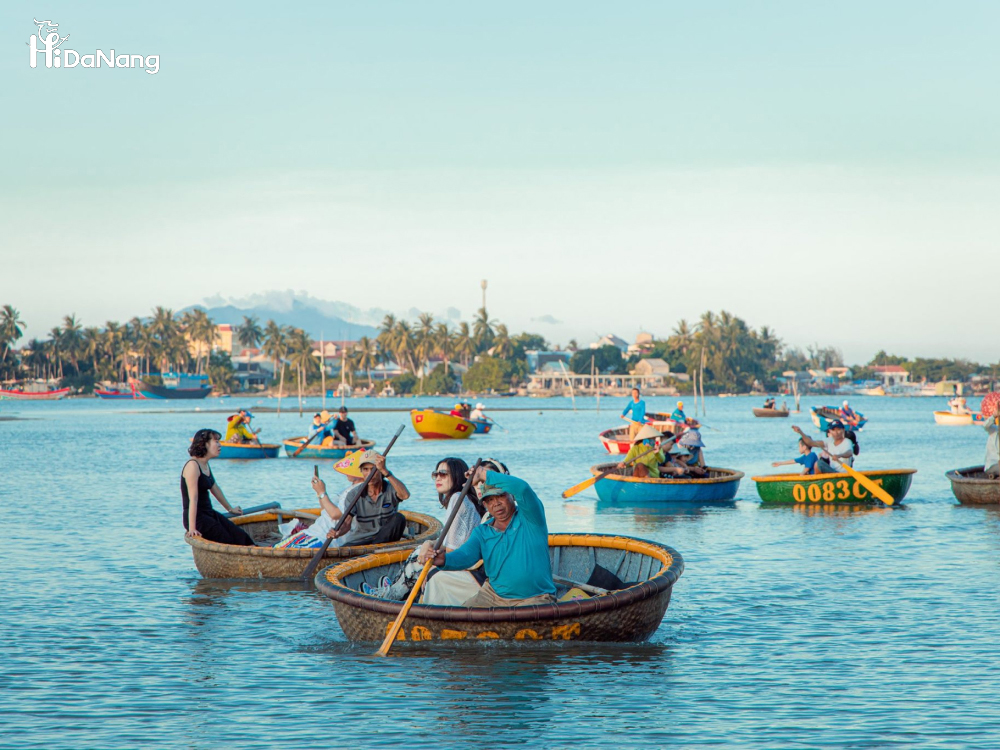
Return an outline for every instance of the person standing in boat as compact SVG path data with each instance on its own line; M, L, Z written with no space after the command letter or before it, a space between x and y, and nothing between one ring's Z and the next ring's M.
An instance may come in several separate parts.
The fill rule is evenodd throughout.
M1000 400L994 407L993 415L987 419L984 428L987 434L986 454L984 460L984 470L987 475L993 477L1000 477Z
M630 420L629 429L629 439L633 441L645 422L646 404L640 397L640 391L638 387L634 387L631 391L632 399L626 406L621 415L623 419ZM631 417L625 416L631 413Z
M844 424L838 420L830 423L827 434L827 438L823 441L815 440L809 437L797 426L793 425L792 429L802 438L809 447L821 450L816 473L822 474L844 472L843 465L853 466L854 450L855 446L854 441L846 437L846 430Z
M209 463L210 459L217 457L220 452L220 433L210 429L201 429L196 432L188 451L191 457L183 467L180 485L183 511L182 518L187 537L201 537L209 541L242 546L255 546L252 538L230 520L213 509L209 496L209 492L231 513L242 515L242 509L229 503L213 476Z
M454 552L424 548L420 558L421 564L432 559L435 566L447 571L468 570L481 560L488 580L476 595L464 602L462 606L481 608L511 607L554 603L556 589L553 581L549 555L547 522L541 500L524 480L479 467L473 477L473 484L482 484L481 498L492 519L475 528L467 541Z

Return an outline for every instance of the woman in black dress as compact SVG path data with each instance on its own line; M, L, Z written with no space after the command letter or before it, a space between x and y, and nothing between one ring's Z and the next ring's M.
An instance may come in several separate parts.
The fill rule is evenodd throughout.
M244 546L255 546L251 537L227 518L213 509L209 497L210 491L229 512L242 515L242 508L231 506L215 481L209 466L209 460L220 455L220 433L209 429L202 429L195 433L188 451L192 458L184 465L180 484L183 508L183 520L187 537L202 537L209 541ZM196 498L195 503L190 500Z

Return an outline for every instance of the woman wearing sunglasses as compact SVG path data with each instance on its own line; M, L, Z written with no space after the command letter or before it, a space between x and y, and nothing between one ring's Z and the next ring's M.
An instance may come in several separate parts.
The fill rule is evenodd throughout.
M441 571L433 568L427 579L421 603L455 607L475 595L485 581L481 566L473 570L463 571ZM439 500L448 518L461 493L469 468L465 461L459 458L450 457L441 460L431 474ZM405 600L415 584L423 566L418 560L420 547L407 558L400 575L393 581L384 576L379 587L375 589L362 582L361 589L364 593L385 599ZM443 544L443 550L454 550L461 546L480 522L485 512L477 495L469 494L464 500ZM499 461L487 459L483 465L492 470L508 473L505 466Z

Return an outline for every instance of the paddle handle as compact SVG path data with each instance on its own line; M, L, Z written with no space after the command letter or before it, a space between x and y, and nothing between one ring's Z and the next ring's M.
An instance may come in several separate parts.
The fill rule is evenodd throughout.
M386 637L376 655L383 656L387 655L412 605L419 593L433 563L433 555L425 564L401 611L387 633ZM470 472L466 482L457 501L451 511L442 530L433 547L435 554L439 551L467 495L471 488L477 472L483 463L480 457Z
M301 451L313 441L320 433L316 432L311 436L296 450L292 453L292 457L297 457Z
M339 531L346 519L350 516L359 500L366 491L368 486L377 471L373 470L369 474L360 487L354 498L335 525L333 531ZM312 578L324 555L332 542L332 538L328 536L303 573L303 579L308 580ZM383 458L387 455L404 429L404 425L401 425L382 453Z

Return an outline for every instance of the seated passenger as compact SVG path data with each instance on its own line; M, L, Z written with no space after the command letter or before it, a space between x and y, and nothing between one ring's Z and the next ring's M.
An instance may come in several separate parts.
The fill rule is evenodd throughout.
M626 468L631 460L636 459L632 465L632 476L638 478L652 477L659 478L659 465L663 463L665 459L663 452L655 448L657 439L664 437L660 432L650 425L644 425L639 430L632 441L632 446L622 461L618 463L618 468Z
M314 476L311 481L312 488L316 492L321 509L321 514L313 524L306 529L295 532L276 544L274 548L321 548L327 536L332 536L331 546L337 547L344 546L347 533L351 527L345 522L338 537L333 535L333 529L346 507L345 502L348 494L352 488L363 480L363 475L357 464L364 451L357 451L344 459L335 466L335 470L347 476L350 482L335 498L331 499L327 494L325 482Z
M220 451L219 433L209 429L200 429L195 433L188 451L191 458L183 467L180 485L183 512L182 517L187 537L202 537L208 541L243 546L255 546L252 538L242 529L227 518L213 509L209 495L213 495L227 510L236 515L242 515L242 509L229 503L214 477L209 464L210 459L217 457Z
M332 442L336 444L345 446L352 445L361 446L361 440L357 433L355 423L348 416L348 410L346 406L341 406L338 411L337 417L333 425L332 438Z
M493 518L475 528L466 543L453 552L423 548L419 559L422 563L431 558L436 566L445 570L467 570L481 560L488 580L476 595L465 601L462 606L484 608L507 607L554 603L556 590L552 577L545 512L541 501L527 483L520 479L485 469L482 465L473 477L474 484L483 483L481 499Z
M797 425L792 427L800 436L809 447L821 449L816 472L822 474L844 472L843 465L853 466L855 443L846 436L846 432L843 422L835 421L829 425L826 441L820 441L809 438Z
M690 418L686 421L687 429L677 441L677 445L687 449L691 455L685 463L689 466L705 467L705 462L703 451L705 445L702 440L699 429L701 425L697 420Z
M803 466L802 475L812 475L817 473L818 456L814 454L804 438L800 438L798 442L799 451L801 455L797 459L772 462L772 466L775 467L786 465L799 464Z
M251 412L247 410L240 410L238 413L228 418L226 435L223 441L239 444L259 442L257 438L257 433L261 430L251 431L249 424L253 417Z

